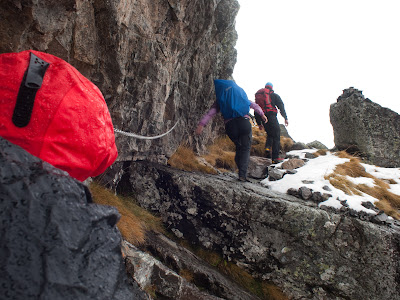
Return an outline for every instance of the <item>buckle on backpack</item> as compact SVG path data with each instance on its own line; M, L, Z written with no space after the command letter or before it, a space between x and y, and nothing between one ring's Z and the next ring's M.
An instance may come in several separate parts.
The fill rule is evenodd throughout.
M29 123L31 118L34 102L36 95L37 91L41 88L44 76L47 70L49 63L41 59L32 53L30 53L30 62L28 67L25 73L19 89L17 99L12 118L14 125L21 128L27 126Z

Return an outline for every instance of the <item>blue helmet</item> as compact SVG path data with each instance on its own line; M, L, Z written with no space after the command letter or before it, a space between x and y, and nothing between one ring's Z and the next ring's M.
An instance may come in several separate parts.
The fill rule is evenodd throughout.
M271 90L273 88L273 84L271 82L267 82L265 85L266 88L267 86L271 87Z

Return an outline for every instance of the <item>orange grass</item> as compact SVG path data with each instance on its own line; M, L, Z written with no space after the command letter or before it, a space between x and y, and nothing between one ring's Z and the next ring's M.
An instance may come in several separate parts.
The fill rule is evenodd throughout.
M346 194L349 195L356 195L360 196L363 194L356 188L358 187L344 176L339 174L333 173L325 177L325 179L329 181L334 187L342 191Z
M343 151L336 153L336 155L342 158L349 158L350 161L336 166L333 173L326 176L325 177L333 186L341 190L348 195L360 195L367 194L379 200L379 201L374 204L388 215L400 220L400 195L397 195L389 191L390 187L389 183L377 178L366 172L365 168L361 164L359 159L350 155ZM345 177L347 176L355 178L362 177L370 178L374 180L374 187L371 187L364 184L355 184ZM388 182L398 183L393 180Z
M251 155L257 156L264 157L266 156L265 147L267 136L266 132L263 130L261 130L257 127L253 127L252 130L253 138L253 142L251 150ZM280 138L280 144L282 151L287 152L291 150L294 144L294 142L291 138L282 136Z
M324 149L320 149L318 150L312 154L316 157L323 156L327 155L328 150Z
M218 173L214 169L209 166L204 165L199 162L197 157L192 149L184 145L178 147L176 152L172 155L168 161L169 165L175 168L187 171L199 171L204 173L213 174Z
M337 152L334 154L340 158L346 158L350 159L355 157L349 154L345 151L340 151L338 152Z
M193 272L187 269L182 269L179 271L179 275L183 278L189 282L193 282L194 276Z
M169 165L175 168L188 171L198 171L210 174L216 174L218 170L223 172L230 171L237 172L237 167L234 159L235 155L235 145L229 138L227 135L222 135L215 140L214 143L207 147L208 152L200 157L204 158L212 167L200 163L198 157L191 148L183 144L179 146L175 153L169 158L168 163ZM256 125L252 129L253 141L250 154L254 156L266 157L265 144L267 136L264 130L260 130ZM289 151L294 143L292 139L284 137L281 137L281 148L285 151Z
M253 140L251 148L251 155L255 156L264 157L266 156L265 148L266 136L267 136L265 131L261 130L257 127L252 127L252 132Z
M152 230L160 232L164 232L161 220L155 217L134 203L132 199L128 198L119 197L115 195L110 191L97 183L93 182L89 187L93 197L93 201L98 204L112 206L117 208L121 216L120 220L118 221L117 226L121 233L124 239L134 245L139 245L145 241L145 232L148 230Z
M294 144L293 140L291 138L282 136L280 138L281 149L285 152L287 152L291 150Z
M207 147L208 153L202 157L206 159L206 161L217 168L221 169L221 171L229 170L230 171L236 171L237 168L234 160L235 154L235 147L234 143L230 140L228 136L224 135L216 139L214 143Z
M227 136L223 136L216 139L214 144L207 147L208 153L200 157L196 155L192 149L184 145L179 146L177 150L170 158L168 162L169 165L175 168L188 171L198 171L210 174L217 174L217 170L212 167L214 167L223 171L227 170L232 171L236 171L236 165L234 160L235 154L235 147L232 141ZM199 158L204 158L211 166L204 165L199 162Z

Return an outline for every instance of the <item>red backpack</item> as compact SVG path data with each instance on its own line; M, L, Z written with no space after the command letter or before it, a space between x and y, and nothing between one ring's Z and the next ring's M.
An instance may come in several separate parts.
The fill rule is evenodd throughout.
M30 50L17 53L0 54L0 136L21 147L30 153L67 172L73 177L82 181L91 176L96 176L104 172L115 160L118 154L116 147L112 121L107 106L99 89L73 67L63 60L50 54Z
M272 92L270 89L266 88L261 88L263 89L258 90L256 94L255 95L255 100L257 104L261 107L264 113L271 112L277 113L277 111L276 107L272 105L271 100L270 94L272 94Z

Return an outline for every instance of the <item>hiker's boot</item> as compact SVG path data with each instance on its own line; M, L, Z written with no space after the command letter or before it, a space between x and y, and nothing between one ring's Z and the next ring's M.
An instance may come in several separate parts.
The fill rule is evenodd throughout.
M239 177L238 180L242 182L250 182L250 180L249 180L245 177Z
M277 164L283 162L284 160L285 159L279 157L272 160L272 162L273 164Z
M266 158L271 158L271 153L272 155L271 148L267 147L266 146L265 151Z

